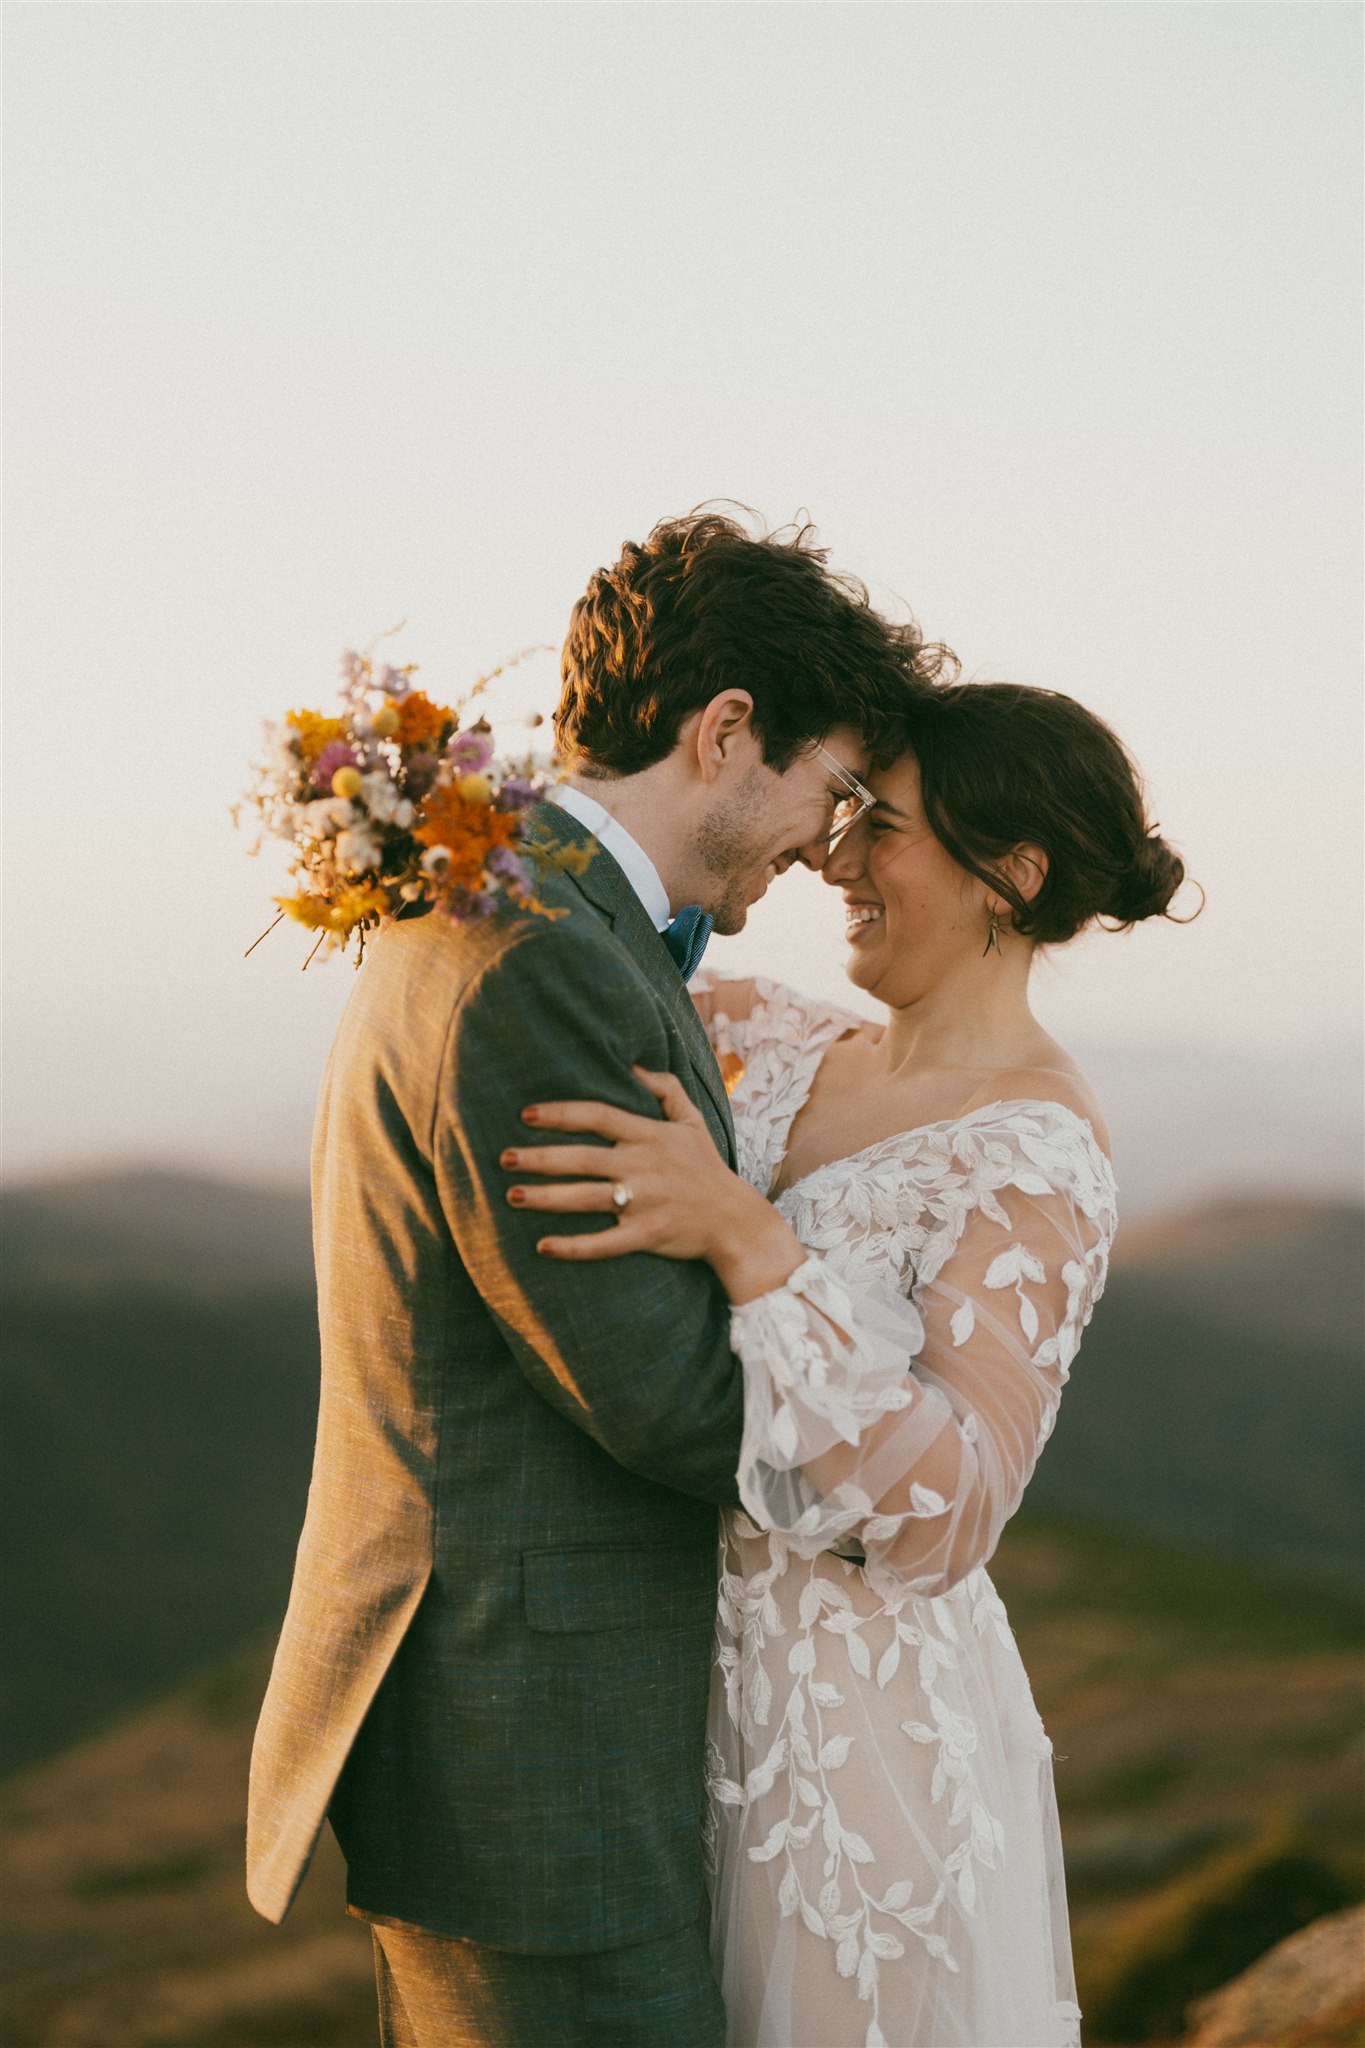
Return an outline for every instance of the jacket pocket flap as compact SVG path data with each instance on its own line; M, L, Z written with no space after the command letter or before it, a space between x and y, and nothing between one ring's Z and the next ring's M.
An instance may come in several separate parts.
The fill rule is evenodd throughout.
M716 1554L711 1548L691 1547L544 1549L523 1552L525 1613L529 1626L540 1631L563 1632L699 1626L715 1613L717 1586Z

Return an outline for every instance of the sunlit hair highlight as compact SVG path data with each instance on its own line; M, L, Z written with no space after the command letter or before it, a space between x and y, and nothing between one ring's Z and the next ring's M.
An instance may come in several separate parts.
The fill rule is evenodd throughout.
M875 760L890 760L901 742L908 699L957 671L948 649L925 641L913 620L889 621L875 610L861 581L833 572L808 523L766 533L747 508L702 506L685 517L659 523L642 543L626 543L615 565L597 570L573 612L562 656L562 691L555 724L560 753L569 765L588 775L622 776L640 772L671 753L684 720L729 688L744 689L754 700L753 725L769 767L784 773L801 751L841 723L860 729ZM752 535L734 513L755 522Z

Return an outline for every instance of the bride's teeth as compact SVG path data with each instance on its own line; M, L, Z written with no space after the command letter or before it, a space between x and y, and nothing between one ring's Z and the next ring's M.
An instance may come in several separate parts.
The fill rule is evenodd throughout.
M850 932L879 919L882 915L881 908L869 905L851 906L846 909L846 927Z

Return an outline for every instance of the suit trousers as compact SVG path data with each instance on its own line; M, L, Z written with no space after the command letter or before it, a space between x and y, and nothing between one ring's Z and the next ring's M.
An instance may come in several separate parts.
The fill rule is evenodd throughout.
M586 1955L546 1956L513 1953L420 1930L372 1923L382 2048L660 2048L724 2048L725 2011L711 1966L706 1929L702 1923L636 1946Z

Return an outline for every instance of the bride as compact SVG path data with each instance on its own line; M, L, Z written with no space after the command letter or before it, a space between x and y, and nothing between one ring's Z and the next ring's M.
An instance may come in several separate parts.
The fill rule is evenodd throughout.
M1032 1016L1027 990L1037 947L1062 943L1101 916L1123 925L1164 913L1184 875L1179 857L1146 823L1138 776L1114 734L1070 698L1018 685L970 684L941 689L913 711L906 752L873 780L875 801L837 828L822 875L845 899L851 981L886 1008L880 1026L767 981L701 977L692 991L731 1088L742 1178L730 1173L676 1079L637 1071L663 1106L662 1123L595 1104L537 1105L536 1125L608 1142L518 1154L518 1170L593 1178L517 1190L528 1208L617 1211L615 1230L542 1240L544 1255L578 1260L636 1252L709 1261L728 1293L747 1397L738 1511L723 1517L718 1632L708 1746L714 1950L733 2048L1022 2048L1079 2041L1050 1750L1008 1621L985 1568L1051 1431L1083 1329L1104 1286L1117 1200L1104 1121L1084 1074Z

